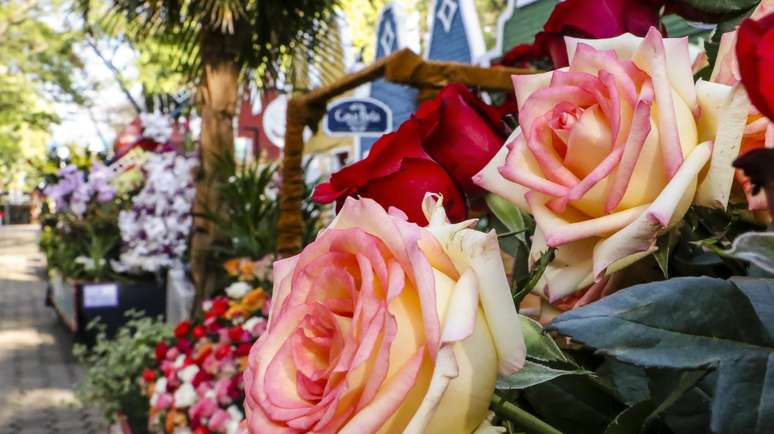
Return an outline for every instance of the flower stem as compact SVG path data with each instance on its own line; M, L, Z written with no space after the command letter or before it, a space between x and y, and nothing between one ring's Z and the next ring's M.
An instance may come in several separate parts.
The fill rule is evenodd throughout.
M512 421L521 428L532 434L562 434L560 431L512 403L497 395L493 395L492 402L496 412Z

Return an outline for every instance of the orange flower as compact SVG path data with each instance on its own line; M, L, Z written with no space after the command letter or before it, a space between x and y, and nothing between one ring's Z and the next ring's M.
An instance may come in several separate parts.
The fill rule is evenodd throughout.
M266 294L262 288L257 288L245 295L241 303L242 307L249 312L253 312L262 308L267 298Z
M224 262L223 266L227 273L231 276L235 276L238 274L240 261L241 261L241 258L233 258Z
M238 316L244 317L248 316L249 312L243 305L239 304L234 305L224 314L225 318L230 320Z
M187 421L186 416L176 410L172 410L167 413L166 417L165 426L165 432L172 433L176 427L186 425Z

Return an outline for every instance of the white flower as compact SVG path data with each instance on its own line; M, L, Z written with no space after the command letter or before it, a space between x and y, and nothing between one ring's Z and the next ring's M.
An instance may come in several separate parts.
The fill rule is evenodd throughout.
M192 432L190 428L186 426L181 426L183 427L176 427L172 433L173 434L192 434Z
M160 144L163 144L167 142L171 136L173 131L170 118L159 113L144 113L140 115L143 128L143 136L151 139Z
M81 264L85 270L90 271L95 270L96 266L95 265L95 261L91 258L82 255L75 258L74 262L78 264ZM104 260L100 261L104 263Z
M165 393L166 393L167 389L168 383L167 379L164 377L160 377L162 378L157 379L154 386L154 393L158 394Z
M230 297L234 299L240 299L246 295L252 288L250 285L244 282L235 282L228 286L225 290L226 294Z
M227 408L227 412L231 415L232 419L232 420L236 420L241 421L244 417L244 416L241 411L240 411L236 405L232 405Z
M178 356L173 363L173 367L177 369L182 367L185 361L185 356L186 355L182 354Z
M191 383L183 383L175 392L174 397L175 407L179 409L189 407L195 404L198 399L198 395L195 389Z
M185 383L189 383L193 381L194 378L199 371L199 366L192 364L181 370L177 374L179 379Z

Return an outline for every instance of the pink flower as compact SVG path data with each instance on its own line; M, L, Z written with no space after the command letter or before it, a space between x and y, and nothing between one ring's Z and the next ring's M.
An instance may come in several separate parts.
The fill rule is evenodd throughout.
M732 177L731 161L722 162L729 150L737 146L745 122L726 111L732 87L701 81L694 85L687 38L664 39L654 27L642 38L627 34L612 39L584 40L566 37L569 68L538 74L513 76L520 125L497 155L475 178L476 183L533 215L537 226L529 256L534 263L549 246L558 249L535 291L553 304L561 304L567 296L578 297L567 308L586 303L607 293L607 276L656 251L656 238L679 222L694 201L706 206L725 208L731 186L721 182Z
M208 397L204 397L197 402L190 408L188 413L190 418L193 420L199 420L210 417L219 407L213 399Z
M156 410L163 410L168 408L172 405L174 400L172 395L168 393L161 393L156 396L155 401L155 405L152 407Z
M348 198L333 223L297 256L274 262L274 298L268 328L252 349L244 376L245 407L250 433L338 432L343 433L403 432L422 432L428 425L439 432L473 432L486 417L498 372L509 376L524 364L525 352L519 320L513 305L495 232L487 234L468 229L475 221L451 225L437 197L429 194L421 205L429 225L425 228L409 222L405 214L393 208L388 213L374 200Z
M231 397L229 395L229 390L231 382L230 378L222 378L215 383L214 388L215 394L217 399L220 404L227 404L232 401Z
M211 430L218 432L225 432L228 424L232 418L230 414L226 410L218 409L213 414L209 421L208 426Z

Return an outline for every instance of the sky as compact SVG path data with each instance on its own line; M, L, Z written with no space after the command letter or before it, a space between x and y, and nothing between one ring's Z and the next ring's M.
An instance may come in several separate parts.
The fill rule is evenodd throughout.
M59 146L67 144L76 144L98 152L110 146L115 138L117 126L128 124L132 118L131 106L118 85L112 72L87 44L81 43L75 50L84 63L84 68L76 73L76 80L84 95L90 102L83 105L68 103L55 103L54 108L62 122L51 127L51 146ZM98 49L110 60L129 82L134 82L138 74L135 64L136 54L127 44L108 41L98 41ZM58 30L80 28L80 18L77 14L60 12L50 18L49 24ZM137 98L142 93L139 84L129 91Z

